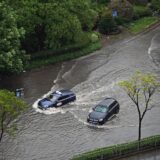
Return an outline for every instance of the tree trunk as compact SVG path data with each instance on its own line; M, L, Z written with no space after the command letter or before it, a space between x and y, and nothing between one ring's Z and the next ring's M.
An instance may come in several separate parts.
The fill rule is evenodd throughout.
M139 144L138 148L140 149L140 145L141 137L141 127L142 119L140 117L139 121L139 125L138 134L138 140Z
M2 127L0 137L0 142L1 142L3 135L4 131Z

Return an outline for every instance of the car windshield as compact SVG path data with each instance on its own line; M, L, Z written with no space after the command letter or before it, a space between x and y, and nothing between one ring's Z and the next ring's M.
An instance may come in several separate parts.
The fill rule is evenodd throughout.
M108 109L106 107L99 105L97 106L96 106L95 110L96 112L100 112L104 113L107 112Z

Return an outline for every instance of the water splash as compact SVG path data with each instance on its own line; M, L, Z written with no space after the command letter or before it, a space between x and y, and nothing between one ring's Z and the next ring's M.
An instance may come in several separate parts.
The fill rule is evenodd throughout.
M155 64L157 69L159 68L160 62L160 44L159 46L160 42L160 34L156 34L155 37L154 35L151 41L150 47L148 49L148 54L150 58Z

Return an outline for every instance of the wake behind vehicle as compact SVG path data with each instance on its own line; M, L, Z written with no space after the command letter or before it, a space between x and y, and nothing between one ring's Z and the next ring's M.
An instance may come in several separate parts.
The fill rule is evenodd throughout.
M111 117L119 112L120 106L119 104L115 99L111 98L107 98L105 99L93 108L92 107L93 111L90 113L89 114L87 118L87 122L94 124L98 124L102 125L103 124L108 120L110 119L108 118L112 118Z
M45 110L49 108L62 106L63 105L67 104L76 100L76 95L70 90L59 90L61 91L56 91L52 93L46 98L43 99L38 102L38 108L43 109L41 110Z

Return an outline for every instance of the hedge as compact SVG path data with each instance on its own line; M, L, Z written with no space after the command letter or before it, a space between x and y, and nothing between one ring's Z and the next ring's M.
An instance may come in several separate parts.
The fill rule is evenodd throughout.
M150 149L152 149L160 147L160 135L155 135L157 136L153 136L142 139L139 143L139 141L134 141L127 143L119 144L103 148L101 148L88 152L75 156L70 160L96 160L100 159L103 160L108 159L112 159L117 157L118 158L129 155L129 154L134 153L140 152Z

